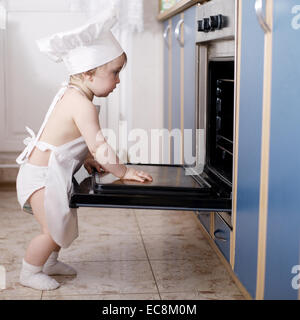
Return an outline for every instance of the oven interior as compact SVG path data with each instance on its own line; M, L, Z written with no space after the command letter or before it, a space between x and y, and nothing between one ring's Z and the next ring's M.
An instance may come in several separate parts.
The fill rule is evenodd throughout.
M234 119L234 61L232 60L226 61L212 60L208 62L208 74L206 122L206 169L208 170L224 183L231 187L232 183L233 157L233 141Z

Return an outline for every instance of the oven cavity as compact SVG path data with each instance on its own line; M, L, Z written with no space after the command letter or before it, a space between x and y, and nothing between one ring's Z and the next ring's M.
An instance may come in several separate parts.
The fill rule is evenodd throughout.
M207 148L206 153L206 164L209 170L213 172L221 178L228 184L231 185L232 181L233 147L233 129L234 107L234 61L209 61L208 66L208 91L206 128L207 126L207 140L206 144Z

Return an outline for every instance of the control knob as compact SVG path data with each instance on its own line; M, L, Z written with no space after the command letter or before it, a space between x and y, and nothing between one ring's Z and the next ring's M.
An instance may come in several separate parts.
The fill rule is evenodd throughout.
M219 14L220 15L210 16L210 29L211 31L218 30L222 29L224 26L224 19L223 15Z
M210 20L209 18L205 18L202 20L198 20L198 31L201 32L209 32L211 28L210 25Z
M218 15L210 16L210 18L203 18L202 20L198 20L198 32L208 32L216 30L219 30L226 26L226 17L221 14Z

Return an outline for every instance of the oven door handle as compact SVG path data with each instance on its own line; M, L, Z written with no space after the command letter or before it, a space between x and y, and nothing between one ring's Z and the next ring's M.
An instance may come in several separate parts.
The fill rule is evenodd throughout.
M264 0L256 0L255 5L255 10L258 21L261 27L264 31L266 33L271 32L271 30L268 24L266 23L265 18L263 15L262 8L263 7L262 2Z
M184 45L184 41L181 40L181 35L180 33L181 27L184 22L184 20L182 19L180 19L176 26L175 31L175 36L177 40L181 47L185 46Z
M170 25L168 25L165 29L163 35L164 40L167 45L168 47L169 45L168 36L170 29Z

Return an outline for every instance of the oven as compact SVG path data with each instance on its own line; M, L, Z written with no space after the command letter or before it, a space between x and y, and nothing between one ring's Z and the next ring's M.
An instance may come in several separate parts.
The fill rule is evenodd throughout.
M196 48L198 65L197 76L197 100L196 113L197 123L196 127L200 134L198 138L198 152L197 159L206 172L216 180L218 184L223 184L228 192L232 193L234 153L235 101L235 74L236 70L235 65L236 48L235 41L236 28L235 24L237 12L236 0L212 0L198 7L197 16L197 25L198 31L196 37ZM219 212L230 227L232 227L230 212Z
M195 118L196 136L194 140L196 144L196 165L192 167L181 165L139 164L127 164L137 169L149 172L153 178L153 182L140 183L132 181L120 180L108 173L94 173L90 176L84 169L80 170L74 175L72 188L70 196L70 207L107 207L180 210L204 211L224 213L230 216L232 205L232 186L234 131L234 104L235 26L235 0L212 0L197 7L196 36L197 64L197 96L195 108Z

